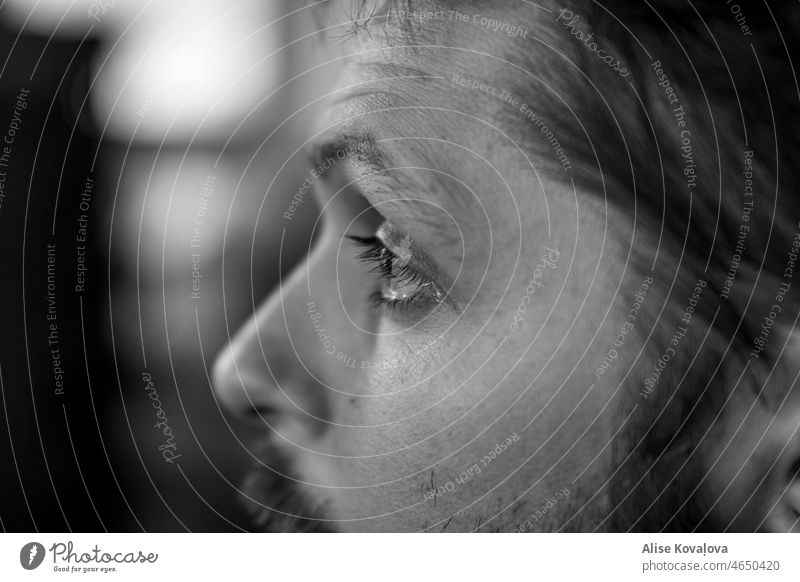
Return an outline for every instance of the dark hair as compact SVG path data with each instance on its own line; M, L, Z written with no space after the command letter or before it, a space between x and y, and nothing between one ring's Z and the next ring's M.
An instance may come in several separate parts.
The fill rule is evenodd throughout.
M800 183L797 164L800 93L790 57L797 54L798 6L748 3L619 2L569 2L567 9L583 31L579 36L568 30L565 54L573 62L548 71L562 91L570 109L548 108L560 140L574 164L571 177L584 188L604 198L635 221L634 265L639 274L652 272L662 295L659 301L648 298L646 356L628 377L628 411L639 402L641 412L615 450L621 468L612 488L613 529L680 530L725 528L708 516L711 502L702 498L700 484L705 475L695 454L704 439L713 438L714 426L732 390L746 390L763 406L779 406L791 384L765 386L798 313L798 299L791 293L794 253L800 243ZM689 328L669 366L664 366L655 389L641 397L647 375L680 326ZM681 316L699 281L705 283L689 326L681 326ZM625 66L626 77L597 57L585 40L590 33L592 42ZM638 289L630 287L627 303Z

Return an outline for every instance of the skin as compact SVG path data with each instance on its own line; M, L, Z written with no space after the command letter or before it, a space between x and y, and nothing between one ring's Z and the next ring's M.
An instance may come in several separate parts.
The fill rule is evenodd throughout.
M263 422L268 442L260 468L246 493L264 517L264 529L291 529L299 523L339 531L536 531L609 529L612 439L625 429L631 394L624 380L648 330L634 328L613 366L599 380L594 373L611 346L631 307L619 288L638 289L642 277L627 262L632 228L624 214L606 206L597 197L540 171L546 162L511 137L514 125L533 124L519 111L526 94L514 84L521 62L513 57L530 43L468 23L448 21L427 28L437 48L402 49L400 32L380 27L338 46L344 56L331 59L341 70L325 111L312 131L311 150L369 130L381 152L350 156L313 182L319 210L318 237L308 256L260 307L220 356L213 371L218 396L230 409ZM443 300L431 296L407 308L376 309L369 298L384 287L380 275L356 257L362 250L345 235L371 236L388 222L413 249L412 264L424 255ZM515 107L490 92L458 85L455 75L510 92L521 101ZM714 467L714 478L724 477L724 463ZM285 502L284 490L294 492L293 503ZM532 278L542 285L527 293Z
M538 528L584 523L592 508L603 505L609 438L620 426L614 403L615 378L625 365L595 386L593 373L620 319L608 317L624 265L617 258L623 249L607 235L608 212L588 197L536 173L538 162L506 134L509 103L452 83L455 74L504 89L511 66L477 54L501 55L521 41L464 24L448 28L449 44L471 50L418 52L398 70L380 35L353 42L330 107L317 125L317 140L372 127L392 169L373 173L356 159L341 163L314 186L323 217L322 235L307 259L257 311L216 365L217 385L221 398L238 411L259 407L277 446L290 458L293 471L309 498L322 502L331 529L364 531L464 530L511 530L528 520ZM360 251L343 237L349 233L370 236L383 221L390 221L436 264L448 298L438 306L375 311L368 296L382 286L379 277L354 257ZM514 319L541 257L548 257L521 319ZM316 337L308 302L312 300L336 351ZM563 487L571 494L534 523L533 514ZM493 450L510 436L513 443L492 458ZM477 464L468 479L455 479Z

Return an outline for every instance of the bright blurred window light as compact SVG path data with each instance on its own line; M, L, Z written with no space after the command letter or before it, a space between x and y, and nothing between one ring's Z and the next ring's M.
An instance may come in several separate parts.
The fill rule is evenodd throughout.
M148 0L7 0L3 14L10 24L41 35L81 37L91 31L106 39L94 65L91 82L92 110L105 138L112 137L120 141L176 142L250 139L263 132L272 101L280 96L264 101L279 85L285 64L284 38L281 19L283 3L251 0L171 0L167 3Z

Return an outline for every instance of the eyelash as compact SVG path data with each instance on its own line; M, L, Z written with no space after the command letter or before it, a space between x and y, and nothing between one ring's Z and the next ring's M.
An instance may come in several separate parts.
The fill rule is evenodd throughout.
M346 235L349 239L364 250L355 257L360 261L372 265L372 270L380 275L385 283L393 281L399 285L407 285L416 287L413 291L401 299L390 299L385 296L383 290L377 291L370 295L370 300L375 309L392 311L399 309L407 309L426 300L431 293L427 291L428 287L435 287L433 282L425 276L401 261L377 236L365 237Z

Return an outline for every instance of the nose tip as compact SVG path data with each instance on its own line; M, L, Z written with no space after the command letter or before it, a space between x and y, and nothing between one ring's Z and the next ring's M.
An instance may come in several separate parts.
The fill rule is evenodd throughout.
M275 403L271 401L269 395L271 379L266 365L263 374L254 372L251 368L236 360L233 350L227 348L217 359L212 370L212 381L217 398L228 411L240 417L251 418L270 414L274 412Z
M299 372L302 367L300 363L290 359L288 355L278 352L265 358L259 350L248 350L245 354L230 346L221 353L214 364L212 372L212 379L217 399L230 412L243 419L256 420L267 420L273 428L298 423L315 435L322 431L329 411L318 385L308 376ZM258 357L252 352L258 351Z

